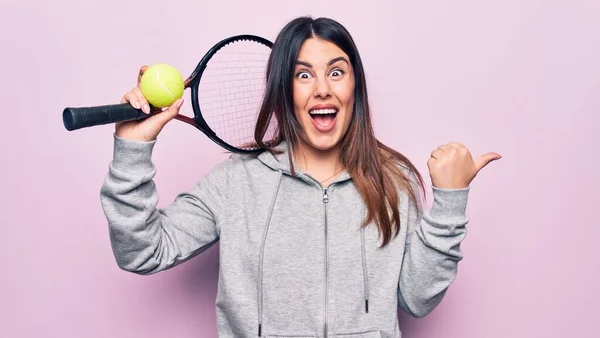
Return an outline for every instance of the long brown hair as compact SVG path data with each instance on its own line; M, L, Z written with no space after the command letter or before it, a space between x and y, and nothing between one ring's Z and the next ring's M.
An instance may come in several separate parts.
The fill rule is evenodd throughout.
M332 19L324 18L313 19L309 17L300 17L289 22L276 37L267 67L267 87L255 130L255 138L260 146L273 153L275 144L265 144L263 140L272 118L276 117L279 127L276 140L285 140L289 150L294 149L298 141L301 127L294 114L292 86L293 67L300 49L305 40L314 36L334 43L348 55L354 71L355 81L353 116L348 130L341 141L341 161L351 176L367 207L367 214L362 227L374 222L383 238L382 247L386 246L393 236L399 234L400 226L398 187L406 192L416 206L419 196L414 186L415 182L423 192L423 180L421 175L408 158L377 140L373 130L369 107L366 82L362 62L354 42L348 31L340 24ZM414 183L402 170L401 165L413 173L416 179ZM288 150L290 163L293 174L292 152Z

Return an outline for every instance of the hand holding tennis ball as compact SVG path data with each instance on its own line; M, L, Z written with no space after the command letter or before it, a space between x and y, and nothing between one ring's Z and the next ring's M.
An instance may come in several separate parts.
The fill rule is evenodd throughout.
M122 122L115 124L115 132L118 137L131 140L135 140L147 142L155 139L166 124L178 114L183 101L182 97L184 89L184 81L179 72L174 68L165 64L157 64L150 67L146 66L141 67L138 74L138 85L123 96L120 103L130 103L135 109L140 109L147 114L153 113L157 111L159 112L143 120ZM168 108L161 111L161 108Z

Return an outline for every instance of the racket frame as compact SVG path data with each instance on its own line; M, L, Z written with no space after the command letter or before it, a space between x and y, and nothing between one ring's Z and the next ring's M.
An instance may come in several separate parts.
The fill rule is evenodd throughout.
M194 126L205 134L211 140L227 150L236 153L256 153L264 151L260 148L252 149L246 149L235 147L221 139L209 126L203 116L200 108L199 95L199 86L202 75L211 58L223 47L231 43L242 40L246 40L260 43L271 49L274 43L262 37L248 34L227 37L213 46L203 57L189 77L185 81L185 88L191 88L191 101L194 114L193 118L178 114L175 118L181 121L185 122Z

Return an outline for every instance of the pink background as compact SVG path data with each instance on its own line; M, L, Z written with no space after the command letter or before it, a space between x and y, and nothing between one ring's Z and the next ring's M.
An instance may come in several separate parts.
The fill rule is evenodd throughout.
M468 211L470 222L459 274L442 304L429 317L419 320L400 315L404 337L420 338L581 337L598 337L600 266L597 246L600 240L598 158L600 153L593 130L600 125L600 1L594 0L426 1L291 1L213 1L113 0L95 1L63 0L27 2L4 0L0 6L0 39L2 66L0 89L4 112L1 162L0 337L212 337L216 331L214 306L218 267L218 245L185 265L157 275L142 277L119 270L111 253L106 222L99 203L99 190L112 154L112 125L67 133L61 122L63 107L115 103L134 84L139 65L167 61L187 75L211 44L230 34L250 33L273 39L283 24L297 15L332 16L346 25L356 39L366 67L376 129L380 139L407 155L428 178L426 162L431 150L448 141L462 141L475 155L494 150L505 156L484 169L473 183ZM219 148L189 126L176 122L167 125L154 151L162 206L171 202L178 192L187 189L224 157ZM176 152L186 146L186 156ZM189 99L183 112L190 113Z

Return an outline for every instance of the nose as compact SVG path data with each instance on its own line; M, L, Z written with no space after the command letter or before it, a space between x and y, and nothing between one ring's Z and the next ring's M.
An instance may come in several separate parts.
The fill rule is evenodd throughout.
M325 77L318 77L314 83L313 94L316 97L323 98L327 98L331 96L331 90L330 85Z

